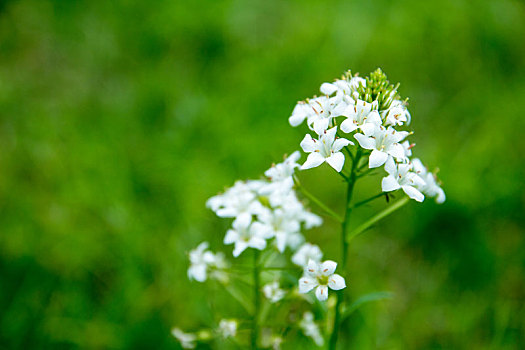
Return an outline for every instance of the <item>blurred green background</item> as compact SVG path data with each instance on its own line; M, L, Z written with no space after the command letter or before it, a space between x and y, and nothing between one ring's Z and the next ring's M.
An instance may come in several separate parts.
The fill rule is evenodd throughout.
M286 120L297 100L316 94L321 83L339 77L347 68L364 75L381 66L392 82L401 82L400 94L410 97L416 155L432 167L439 167L448 201L443 205L411 203L351 244L349 292L353 298L369 292L387 290L395 293L394 299L364 306L345 323L344 342L355 349L525 349L524 128L523 103L525 99L525 5L519 1L414 0L357 2L275 1L4 1L0 5L0 349L73 348L102 349L138 348L179 349L178 343L169 335L172 325L191 331L218 321L209 311L210 294L223 308L224 316L240 316L243 311L225 294L186 279L187 252L203 240L209 240L213 250L219 249L228 223L205 208L205 200L238 179L257 178L273 162L297 149L306 129L291 129ZM340 208L344 185L325 167L300 176L312 190L335 208ZM325 227L308 233L308 239L321 245L327 258L338 259L338 228L327 220ZM356 194L377 193L380 179L376 178ZM383 206L378 202L355 217L356 223Z

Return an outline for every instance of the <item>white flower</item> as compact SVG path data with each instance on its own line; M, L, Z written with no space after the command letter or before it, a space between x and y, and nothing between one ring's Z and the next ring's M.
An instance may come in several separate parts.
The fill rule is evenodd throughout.
M309 260L314 260L312 261L319 262L322 258L323 254L319 247L319 246L311 244L307 242L302 245L292 257L291 259L293 263L299 266L306 266Z
M236 320L231 320L221 319L219 323L219 327L218 329L219 333L223 338L234 337L236 336L237 328L238 325Z
M324 346L324 340L321 334L320 330L318 326L314 320L314 315L308 311L303 314L303 317L299 324L300 327L305 335L306 336L312 338L317 346Z
M207 202L207 206L213 210L220 217L236 218L243 217L245 221L247 219L251 220L252 216L260 212L263 208L262 204L257 199L257 195L256 190L260 188L263 184L261 181L254 181L246 182L238 181L223 194L212 197Z
M265 226L259 222L255 222L251 223L251 219L247 220L243 218L237 218L232 225L232 229L228 230L224 239L224 244L228 245L230 244L234 244L233 256L238 257L245 249L249 247L260 250L263 250L267 244L266 239L267 239L272 237Z
M405 131L397 131L391 127L387 129L381 125L379 125L370 130L369 129L363 130L365 134L358 134L354 135L362 148L372 150L369 159L369 168L373 168L378 167L384 164L390 156L392 156L399 160L406 160L404 147L399 144L409 133Z
M283 289L281 289L278 281L274 281L263 286L263 293L265 296L270 302L271 303L275 303L283 299L286 293Z
M199 282L203 282L207 279L209 271L211 273L210 277L221 281L225 281L229 278L223 270L228 267L228 265L223 254L219 252L215 254L208 250L208 242L202 242L200 245L189 253L190 265L188 269L188 279L193 279Z
M381 118L377 110L377 100L373 103L369 103L361 100L357 100L356 104L348 106L343 114L348 118L341 123L340 128L343 132L348 133L352 132L359 128L363 129L368 127L373 129L376 125L380 125L382 122Z
M409 124L411 120L411 116L405 106L403 102L398 100L394 100L388 110L384 111L383 113L385 120L385 124L395 126L399 125L400 126L404 124Z
M306 135L300 144L305 153L310 153L305 163L301 167L302 170L319 166L326 161L331 166L338 172L342 171L345 159L343 153L339 151L346 146L354 143L344 138L336 138L337 126L322 133L317 140L312 139L311 134Z
M268 210L262 213L258 217L259 221L264 225L269 236L275 237L278 250L282 253L284 251L288 241L288 237L296 233L300 230L300 223L292 217L283 209L278 208L272 211Z
M181 344L182 348L187 349L193 349L196 347L196 343L197 337L195 334L185 333L181 330L178 328L173 328L171 332L171 333Z
M288 180L294 173L295 169L300 166L297 162L300 157L300 151L295 151L287 158L281 163L274 165L264 173L272 182Z
M389 158L385 165L385 169L389 175L382 179L382 189L384 192L388 192L396 190L400 188L411 198L419 202L424 201L424 196L417 188L425 185L424 180L414 172L412 170L412 163L395 164L393 158Z
M362 78L358 77L354 77L349 80L346 79L342 80L337 80L333 83L323 83L320 88L320 90L324 95L330 96L335 93L335 97L334 97L337 102L342 102L347 104L355 104L355 100L358 96L356 91L360 84L361 85L366 86L366 80Z
M305 268L303 277L299 281L299 293L307 293L313 289L316 288L315 294L318 300L323 301L328 298L328 287L333 290L339 290L346 287L345 281L343 277L337 274L334 274L337 264L333 261L328 260L322 263L315 262L314 260L310 260Z
M424 185L418 187L423 193L430 197L435 197L437 203L442 204L446 199L445 193L442 188L438 185L437 180L435 174L428 172L427 168L424 166L420 160L416 158L412 161L414 170L424 181Z
M189 256L190 262L190 266L188 270L188 279L194 279L200 282L204 282L207 278L207 272L208 266L215 262L215 257L213 253L207 250L208 246L208 242L203 242L195 249L190 251Z
M319 134L329 127L332 118L342 115L346 105L345 103L338 103L337 99L326 96L322 96L307 100L307 102L299 102L294 109L290 118L289 121L292 126L296 126L302 123L306 118L308 127Z

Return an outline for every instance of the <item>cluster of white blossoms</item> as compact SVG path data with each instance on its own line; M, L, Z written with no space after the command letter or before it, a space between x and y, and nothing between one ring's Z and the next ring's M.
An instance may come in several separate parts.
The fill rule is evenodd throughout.
M294 184L293 178L294 170L300 166L297 162L301 154L297 151L280 163L274 166L265 172L267 179L261 180L238 181L222 194L213 197L208 200L207 205L212 210L220 217L233 218L232 226L226 233L223 243L227 245L234 244L233 256L237 257L248 248L253 248L259 250L265 249L271 240L280 253L284 252L287 247L295 251L304 241L304 237L301 232L301 227L308 229L322 224L322 218L308 211L297 197L293 188Z
M338 172L342 172L345 161L344 148L358 145L363 153L368 156L368 168L377 168L383 166L388 175L382 179L382 192L388 192L401 189L411 198L419 202L423 201L425 196L434 197L439 204L445 200L445 195L434 174L430 173L419 160L411 158L413 145L405 139L413 133L399 129L408 125L411 120L406 101L401 100L397 91L397 86L390 85L384 74L378 69L365 79L347 73L341 78L332 83L323 83L319 89L323 95L298 102L289 118L289 123L293 126L297 126L304 122L316 135L306 134L300 145L304 152L310 154L300 169L309 169L327 163ZM357 145L349 139L352 135L357 142Z

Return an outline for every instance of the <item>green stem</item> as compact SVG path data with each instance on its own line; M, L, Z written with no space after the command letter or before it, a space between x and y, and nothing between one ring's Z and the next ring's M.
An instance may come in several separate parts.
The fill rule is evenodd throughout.
M343 275L346 275L347 254L348 248L348 243L347 237L348 225L352 209L351 202L354 188L357 177L357 169L361 154L359 148L352 163L352 167L347 189L345 207L345 215L341 225L341 235L342 257L341 270ZM329 350L335 350L337 345L339 331L341 319L341 310L344 297L344 293L338 291L332 333L329 342Z
M257 345L258 341L259 329L259 324L258 320L260 312L260 274L258 262L259 258L259 251L254 248L253 263L253 271L254 293L254 303L253 326L251 338L251 346L253 350L257 350L258 349Z
M339 215L332 210L326 205L309 192L302 186L301 185L298 179L294 175L294 182L299 190L303 193L303 195L335 219L340 222L344 221L343 220Z
M409 202L409 197L404 197L390 206L386 208L382 211L375 215L348 234L346 241L349 242L358 235L360 234L385 217L392 213L404 205Z
M353 208L357 208L375 199L383 196L387 194L383 192L380 193L376 194L376 195L364 200L357 203L353 205Z

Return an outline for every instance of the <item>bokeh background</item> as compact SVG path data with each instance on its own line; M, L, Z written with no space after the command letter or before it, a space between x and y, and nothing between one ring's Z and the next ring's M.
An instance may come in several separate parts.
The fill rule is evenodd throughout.
M187 252L204 239L218 250L227 225L205 208L205 200L238 179L258 178L271 163L296 150L306 130L291 128L286 121L296 101L317 93L320 84L340 76L347 68L364 75L381 66L392 82L401 82L400 94L410 97L416 154L432 167L438 167L448 198L444 205L412 203L351 243L349 292L353 298L374 291L393 291L393 299L365 305L345 323L344 341L356 349L525 349L524 127L525 75L525 4L517 0L483 1L447 0L433 1L239 1L0 1L0 349L74 348L99 349L143 348L179 349L178 343L169 335L172 325L191 331L218 321L207 305L212 295L224 312L242 316L242 310L226 294L186 280ZM334 208L340 208L344 187L334 173L325 168L299 175L308 186ZM338 260L337 227L328 221L323 228L308 233L308 239L323 246L325 256ZM378 189L380 178L373 179L356 194L361 197ZM355 224L383 206L378 202L355 216Z

